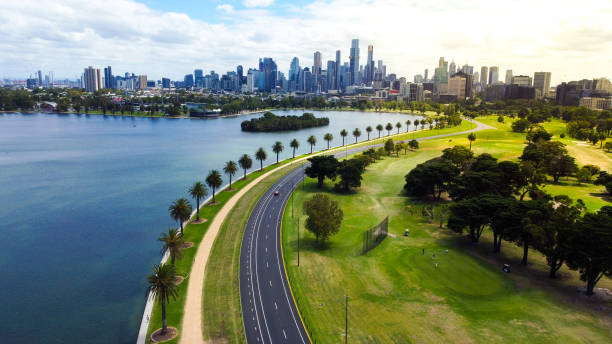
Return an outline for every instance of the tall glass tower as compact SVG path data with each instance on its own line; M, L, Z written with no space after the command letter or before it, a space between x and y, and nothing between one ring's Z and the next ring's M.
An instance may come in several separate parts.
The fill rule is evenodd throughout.
M350 79L349 81L349 85L355 85L359 83L359 39L353 39L351 44L349 60L349 75Z

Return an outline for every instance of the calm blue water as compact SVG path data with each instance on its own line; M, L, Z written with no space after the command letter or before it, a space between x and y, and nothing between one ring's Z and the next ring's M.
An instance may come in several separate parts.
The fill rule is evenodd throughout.
M310 151L305 139L314 134L319 141L315 149L326 148L323 133L330 132L335 136L332 146L341 144L340 130L358 127L362 130L361 141L366 139L365 127L417 118L409 115L348 112L314 112L318 116L330 116L330 126L280 133L243 133L239 122L259 115L204 120L139 118L92 115L20 114L0 114L0 233L3 237L0 253L0 321L4 343L135 343L146 296L146 276L160 258L160 245L156 240L160 233L175 224L167 213L168 205L177 197L187 197L187 187L194 181L204 179L209 170L222 168L224 162L246 153L252 156L258 147L265 147L269 157L266 163L275 162L271 147L277 139L286 146L281 158L291 157L289 142L294 137L301 142L300 153ZM300 115L303 111L275 111L278 115L289 114ZM355 142L350 133L347 142Z

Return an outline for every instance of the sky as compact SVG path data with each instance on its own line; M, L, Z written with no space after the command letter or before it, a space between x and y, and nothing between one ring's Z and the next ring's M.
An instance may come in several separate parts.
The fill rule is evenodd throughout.
M360 39L360 63L364 63L367 56L367 45L374 45L374 60L382 59L388 71L409 79L429 68L431 76L440 56L459 65L467 63L479 71L481 66L499 66L500 80L504 79L506 69L512 69L514 75L532 75L536 71L552 71L552 84L585 78L612 77L612 1L606 0L511 0L433 0L421 1L399 0L291 0L186 0L178 1L156 0L115 0L93 1L71 0L1 0L0 5L0 78L25 78L40 69L45 74L52 70L56 78L77 78L88 65L100 68L111 65L115 76L126 72L148 75L149 79L168 77L177 81L197 68L222 74L240 65L256 68L260 57L274 57L281 71L286 73L291 59L297 55L302 67L312 67L314 51L321 51L324 62L333 58L336 50L342 50L342 60L347 62L351 39Z

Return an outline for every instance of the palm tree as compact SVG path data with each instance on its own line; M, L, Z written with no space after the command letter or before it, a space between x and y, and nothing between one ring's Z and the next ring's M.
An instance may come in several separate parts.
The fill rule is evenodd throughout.
M192 187L188 190L189 194L195 199L196 199L197 208L196 209L197 220L200 220L199 216L200 200L206 197L208 191L206 187L203 183L198 181L194 183Z
M340 131L340 135L342 136L342 146L344 146L345 140L344 142L346 135L347 137L348 133L345 129L342 129L341 133Z
M368 142L370 139L370 134L373 130L374 129L370 126L368 126L367 125L366 130L368 137Z
M376 127L376 130L377 128L379 134L378 137L379 139L381 136L381 131L383 130L383 126L380 124L379 123Z
M244 179L246 179L246 173L248 169L252 167L253 160L252 162L252 160L248 154L243 154L238 161L239 164L244 171Z
M397 122L395 126L396 126L397 130L397 134L399 134L400 128L402 127L402 123L401 122Z
M298 147L299 149L299 142L298 140L294 138L290 143L290 146L293 150L293 158L295 158L295 152Z
M227 162L226 163L223 169L223 170L225 174L229 175L229 190L231 190L232 180L233 175L237 172L237 166L235 162L231 160Z
M333 139L333 135L330 133L326 133L324 136L324 140L327 141L327 148L329 151L330 147L330 143Z
M174 267L175 259L179 259L182 257L181 248L184 242L181 234L174 228L170 228L167 233L162 233L158 240L158 241L163 242L162 254L167 250L171 259L171 263Z
M417 118L416 120L414 120L415 131L418 130L418 125L419 127L420 122Z
M409 128L411 124L411 121L410 120L406 120L406 132L409 132Z
M393 129L393 125L391 123L387 123L387 124L385 128L388 132L388 136L390 135L390 131Z
M312 135L308 137L307 141L310 145L311 150L310 152L312 155L313 147L316 143L316 137L313 135Z
M476 139L476 137L474 133L470 133L467 138L470 142L470 146L469 147L471 151L472 141L473 143Z
M215 193L217 188L221 186L222 183L222 179L220 173L216 170L211 170L208 175L206 179L206 182L208 186L212 188L212 202L214 205L215 201Z
M274 145L272 147L273 152L276 153L277 163L278 165L279 159L279 153L283 151L284 148L281 142L280 141L276 141Z
M267 159L267 155L264 149L263 148L259 148L256 153L255 155L257 160L260 161L260 171L264 170L263 169L263 161Z
M176 272L174 266L170 264L161 264L153 267L153 274L148 275L149 290L154 294L156 298L162 306L162 326L161 335L165 335L167 332L166 307L166 303L168 303L170 298L175 300L178 294L176 283L175 284Z
M426 119L422 119L420 122L421 126L421 129L424 129L425 128L425 124L427 123Z
M172 218L176 221L179 221L180 226L181 230L181 236L183 233L183 223L188 220L190 216L192 211L192 207L190 203L187 199L183 198L179 198L174 201L168 209Z
M357 143L359 135L360 137L361 135L361 130L360 132L359 128L355 128L355 129L352 134L355 138L355 143Z

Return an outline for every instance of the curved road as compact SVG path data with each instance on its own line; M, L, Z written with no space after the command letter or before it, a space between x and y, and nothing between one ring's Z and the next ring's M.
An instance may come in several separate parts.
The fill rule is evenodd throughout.
M304 176L303 167L298 167L287 174L269 188L256 205L249 218L242 242L240 261L240 292L243 318L247 343L251 344L282 343L311 343L292 296L285 271L281 248L280 228L284 208L292 192L299 184ZM419 141L460 135L482 130L495 128L473 120L477 127L467 131L431 136L418 139ZM335 152L337 158L350 154L357 153L373 147L381 147L382 143L376 145L357 147ZM279 191L279 195L275 196L274 191Z

